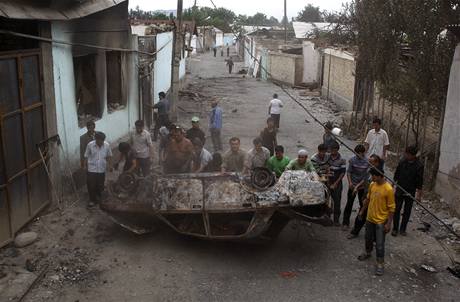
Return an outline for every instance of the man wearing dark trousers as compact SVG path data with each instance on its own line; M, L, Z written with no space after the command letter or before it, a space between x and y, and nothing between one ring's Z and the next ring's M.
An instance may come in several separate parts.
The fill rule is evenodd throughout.
M367 209L365 209L362 216L358 215L356 216L355 220L354 225L350 233L347 237L349 239L353 239L358 237L359 233L365 224L366 220L365 219L367 215ZM370 167L374 167L383 172L383 163L379 156L374 154L372 155L371 155L369 159ZM364 189L364 196L367 196L368 191L370 183L373 181L369 175L368 178L365 184ZM360 211L363 207L363 203L360 203Z
M354 201L357 195L360 206L362 206L362 202L364 198L365 190L366 183L368 178L368 174L369 164L365 156L365 146L359 143L354 150L357 155L353 156L349 161L347 176L349 187L347 195L347 201L344 212L343 219L343 229L348 230L350 222L351 210L352 212Z
M88 206L93 207L97 203L101 201L105 180L105 173L108 168L110 169L110 161L112 154L109 144L105 140L106 137L104 133L100 132L95 132L95 140L92 141L87 145L84 156L85 158L84 163L84 167L87 171L87 187L90 200Z
M156 118L155 119L154 134L153 141L156 141L158 137L159 129L164 126L168 126L169 124L169 102L166 98L166 94L164 92L160 92L159 95L159 101L154 105L153 106L146 104L144 105L152 109L157 109L157 112L155 114Z
M396 188L396 210L394 215L392 236L397 236L399 234L405 237L407 225L409 221L413 204L413 196L417 200L421 201L423 183L424 167L422 163L418 160L417 155L418 149L414 146L407 146L404 157L397 166L394 176L394 181L405 190L408 194L404 193L400 188ZM401 224L400 223L401 212L403 209Z
M340 146L336 141L332 146L328 164L329 164L330 174L328 181L328 187L330 191L333 202L334 214L333 213L334 226L340 226L339 219L341 212L341 201L343 185L343 181L342 181L346 171L346 161L341 156L339 152Z

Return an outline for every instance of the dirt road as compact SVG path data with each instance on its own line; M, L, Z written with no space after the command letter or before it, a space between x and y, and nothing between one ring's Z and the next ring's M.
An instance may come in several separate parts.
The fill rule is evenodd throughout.
M415 218L410 225L407 237L387 237L386 271L384 277L374 277L374 261L360 262L355 259L363 248L363 234L353 240L346 239L347 233L336 227L324 227L294 222L288 225L277 240L265 245L208 242L180 236L167 229L161 229L152 234L139 236L124 230L98 211L87 211L82 204L70 209L63 214L51 213L39 219L30 228L38 232L41 237L37 243L21 250L5 249L1 252L5 266L17 263L21 271L27 259L37 265L34 274L49 265L44 277L26 297L26 301L242 301L457 301L460 296L460 281L444 270L450 263L444 251L431 236L416 230L419 225ZM250 149L250 143L264 125L267 114L267 104L273 93L278 93L286 105L282 114L279 142L286 147L288 156L295 156L298 147L306 147L312 154L321 139L322 129L312 121L273 84L237 75L227 75L224 59L206 54L192 59L192 74L189 80L190 88L208 97L219 96L224 112L224 141L233 136L239 136L245 149ZM180 123L188 126L191 115L200 115L205 120L209 104L206 97L200 101L185 98L180 104ZM324 121L332 119L340 120L340 113L333 111L333 106L317 99L306 99L302 101ZM437 274L421 270L420 264L430 264L438 270ZM239 70L241 63L236 62L235 71ZM346 159L351 155L344 152Z

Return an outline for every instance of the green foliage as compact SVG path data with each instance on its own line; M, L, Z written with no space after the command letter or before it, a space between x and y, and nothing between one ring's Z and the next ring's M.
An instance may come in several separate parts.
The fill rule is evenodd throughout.
M152 20L171 20L173 19L173 15L172 13L168 16L161 12L155 11L144 11L139 8L137 5L135 9L131 9L130 8L129 15L131 19Z
M226 32L231 32L231 27L236 17L235 13L233 11L223 8L218 8L216 9L208 7L195 7L188 9L184 10L183 16L184 20L191 20L195 19L197 26L214 26Z
M311 4L308 4L308 5L304 7L302 11L298 13L298 15L296 19L296 21L305 22L323 22L324 20L322 12L321 12L319 7L316 7Z
M421 109L427 106L430 113L438 117L446 97L450 67L456 43L455 38L450 34L445 32L446 25L459 21L459 0L442 1L424 0L403 0L395 1L367 0L355 0L347 5L338 17L338 25L330 34L329 39L336 44L345 44L357 46L357 79L367 79L376 82L382 97L405 106L413 116L419 118Z

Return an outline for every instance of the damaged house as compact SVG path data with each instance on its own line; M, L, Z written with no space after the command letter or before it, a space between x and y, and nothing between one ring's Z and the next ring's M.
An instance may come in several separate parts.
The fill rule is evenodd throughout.
M118 0L97 0L33 1L0 1L0 131L0 246L11 240L15 233L51 201L52 197L47 173L53 174L65 164L75 171L79 168L80 150L80 136L86 132L85 125L88 120L95 120L97 130L106 132L108 142L115 143L129 133L139 116L139 100L137 38L132 35L128 20L128 1ZM38 144L58 134L63 148L56 148L57 152L39 152Z

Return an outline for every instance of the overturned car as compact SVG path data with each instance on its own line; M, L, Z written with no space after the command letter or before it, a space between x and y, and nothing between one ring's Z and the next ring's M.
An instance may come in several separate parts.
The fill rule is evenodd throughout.
M117 181L109 184L109 197L100 204L100 208L105 212L118 224L136 233L141 234L151 231L160 223L164 223L179 233L202 238L228 240L260 238L267 239L275 238L291 219L298 219L327 226L332 224L330 217L330 198L327 188L318 178L317 174L303 171L285 171L276 182L273 175L268 170L261 168L254 171L250 177L235 173L222 174L218 173L175 174L167 175L153 175L147 178L139 178L132 174L122 174Z

